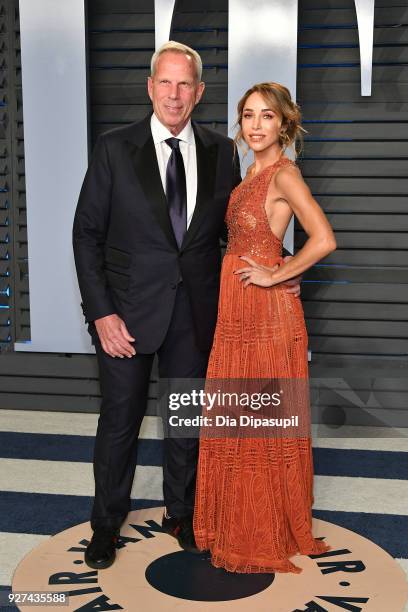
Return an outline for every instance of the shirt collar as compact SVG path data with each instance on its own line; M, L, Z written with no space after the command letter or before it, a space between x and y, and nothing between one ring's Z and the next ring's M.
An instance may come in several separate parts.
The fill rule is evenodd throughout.
M162 142L169 138L174 137L172 133L163 125L154 113L153 113L151 117L151 129L154 145ZM177 136L177 138L184 142L186 142L190 144L194 144L194 133L190 119L183 129Z

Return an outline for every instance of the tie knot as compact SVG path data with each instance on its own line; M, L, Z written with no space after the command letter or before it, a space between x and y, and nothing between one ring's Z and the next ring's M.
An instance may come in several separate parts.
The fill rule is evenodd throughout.
M179 147L180 139L179 139L172 137L165 140L166 144L173 150L175 150L179 149Z

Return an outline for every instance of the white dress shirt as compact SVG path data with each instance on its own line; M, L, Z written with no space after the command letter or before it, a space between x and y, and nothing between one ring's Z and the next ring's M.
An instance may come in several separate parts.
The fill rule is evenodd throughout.
M191 119L180 133L176 136L180 141L179 147L183 158L186 177L187 201L187 228L188 228L195 209L197 192L197 169L196 150L194 132L191 123ZM174 136L159 120L153 112L151 119L151 130L156 152L160 174L163 186L164 192L166 191L166 173L167 165L172 151L170 147L166 144L165 140Z

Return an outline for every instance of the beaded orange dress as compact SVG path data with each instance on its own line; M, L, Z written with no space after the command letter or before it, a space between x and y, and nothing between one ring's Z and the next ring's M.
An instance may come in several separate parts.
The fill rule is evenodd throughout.
M313 463L310 437L282 438L264 436L256 438L233 437L207 439L204 435L200 440L194 519L194 529L197 546L202 550L210 550L212 565L234 572L248 573L271 572L299 572L303 571L288 559L295 554L318 554L330 549L329 545L312 537ZM307 337L301 300L279 286L267 288L251 285L245 288L233 272L246 264L238 256L247 255L259 263L270 266L282 262L282 242L271 232L265 210L267 192L273 173L282 166L295 163L284 156L274 164L237 186L231 195L226 216L229 236L227 250L223 260L217 324L206 379L272 378L304 379L308 378Z

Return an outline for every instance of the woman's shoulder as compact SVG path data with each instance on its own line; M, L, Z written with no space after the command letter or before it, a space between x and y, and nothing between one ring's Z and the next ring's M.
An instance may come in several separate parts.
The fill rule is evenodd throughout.
M286 156L282 156L278 162L278 166L283 167L294 167L298 168L298 166L296 160L292 160L292 159Z
M283 189L288 186L292 186L297 183L304 183L304 180L298 164L294 161L286 157L284 157L279 160L279 164L274 174L275 184Z
M276 175L283 176L288 175L286 176L300 175L301 177L301 172L299 167L296 161L284 156L277 162L276 167Z

